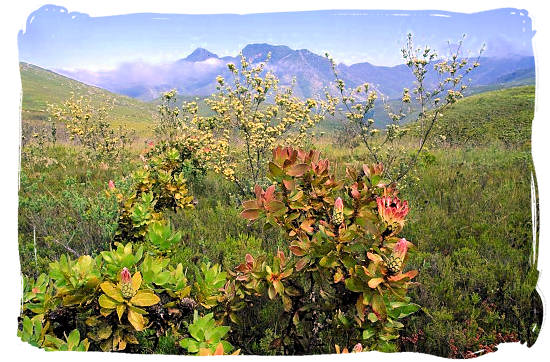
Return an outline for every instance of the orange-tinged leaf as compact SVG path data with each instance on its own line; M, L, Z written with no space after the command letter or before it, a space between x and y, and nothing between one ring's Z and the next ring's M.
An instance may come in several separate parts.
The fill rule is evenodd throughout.
M406 273L402 273L395 275L392 276L387 279L390 281L399 281L405 278L413 279L418 273L418 271L416 270L412 270Z
M244 209L240 214L240 216L248 220L253 220L257 219L260 215L260 210L258 209Z
M223 343L222 345L221 341L217 346L215 351L214 354L215 355L223 355L224 353Z
M409 278L412 279L418 275L418 270L412 270L403 274Z
M381 283L383 282L383 278L371 278L368 283L369 287L374 289L375 288Z
M308 170L309 166L309 165L303 163L301 164L297 164L293 166L289 169L287 171L287 175L296 177L300 177L301 176Z
M314 231L313 227L311 226L315 221L315 219L306 219L300 224L300 228L306 232L311 233Z
M374 262L382 262L382 260L381 256L374 254L370 252L367 252L367 255L368 259Z

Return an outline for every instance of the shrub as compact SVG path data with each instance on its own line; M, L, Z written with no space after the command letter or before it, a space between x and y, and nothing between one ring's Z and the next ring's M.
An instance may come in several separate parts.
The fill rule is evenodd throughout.
M181 152L174 148L170 148L163 151L149 151L150 158L146 159L142 168L133 172L130 178L130 184L123 189L118 189L112 180L109 184L108 195L115 195L120 207L118 226L115 236L115 240L120 241L128 240L133 241L143 241L147 233L148 227L152 222L159 222L164 220L163 211L170 210L175 211L186 208L192 208L194 198L189 193L182 165L184 161Z
M136 251L131 243L117 244L115 250L105 251L94 258L86 254L75 260L64 254L59 261L51 263L48 275L40 275L36 281L25 278L25 294L22 312L22 329L18 334L35 346L64 350L125 350L130 345L137 347L139 333L150 329L155 330L158 336L168 331L179 339L184 341L187 334L185 321L195 312L194 321L201 326L189 326L190 337L212 341L209 336L218 336L213 345L200 345L196 352L205 353L200 349L212 347L211 353L218 352L218 341L223 344L223 351L230 352L229 344L220 340L229 327L222 327L223 333L219 334L219 328L210 322L211 314L201 317L208 322L200 323L197 309L209 308L209 302L219 296L218 288L226 283L225 273L220 273L218 265L204 265L197 270L195 287L193 291L205 307L188 298L192 290L185 275L182 263L170 266L170 259L148 252L140 246ZM76 327L76 332L70 332L65 343L62 335ZM80 343L80 335L87 337Z
M416 163L437 122L445 110L463 96L463 92L467 87L465 78L471 71L479 66L479 56L475 61L462 56L462 39L447 58L441 58L431 47L415 48L411 34L409 34L406 45L402 49L403 58L406 66L410 69L415 81L412 91L404 87L399 108L394 110L389 103L385 103L385 108L391 123L387 125L383 134L374 126L375 122L370 116L374 108L379 95L372 85L366 83L354 89L347 89L345 83L338 75L335 62L327 55L332 64L336 87L339 94L346 118L353 126L353 134L359 137L367 149L371 160L385 165L384 177L396 182L405 177ZM411 134L409 138L418 145L413 153L409 154L408 148L404 146L407 134ZM414 124L407 128L402 127L404 119Z
M418 310L419 306L411 302L406 292L417 271L402 272L407 259L410 242L397 236L403 227L408 210L407 202L402 202L396 197L397 191L381 177L382 165L364 166L359 172L348 168L346 180L337 180L330 172L328 159L320 159L319 153L278 147L273 152L273 161L269 163L269 177L274 184L265 190L256 185L256 199L243 202L242 216L250 220L263 218L266 226L282 228L288 235L290 256L279 250L274 257L246 255L246 261L235 269L235 279L241 283L244 293L250 296L266 293L270 299L280 299L286 313L282 343L288 353L319 352L317 344L324 329L344 329L349 339L364 343L367 350L375 349L389 351L396 349L394 341L403 325L399 320Z
M134 132L125 129L121 127L116 131L112 128L112 123L109 117L107 107L94 108L91 103L90 99L82 97L77 98L73 95L61 105L49 105L50 118L52 123L59 122L65 125L69 134L69 139L73 140L84 148L85 152L85 159L91 162L96 162L106 164L112 164L123 159L127 148L134 138ZM55 133L53 130L52 134L55 138Z

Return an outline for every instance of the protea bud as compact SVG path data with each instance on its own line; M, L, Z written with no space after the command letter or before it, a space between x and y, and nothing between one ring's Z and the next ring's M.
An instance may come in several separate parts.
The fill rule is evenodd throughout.
M108 188L112 190L113 189L115 188L115 184L114 184L113 180L109 180L108 184Z
M334 225L339 226L344 222L344 216L343 209L344 207L342 199L339 197L335 200L333 212L332 219Z
M408 248L408 242L405 238L401 238L395 245L393 250L393 254L401 258L404 258L407 252Z
M396 274L400 272L402 268L404 259L407 252L408 246L408 242L405 238L401 238L395 245L391 255L387 258L385 264L388 270L392 274Z
M129 271L126 267L124 267L120 274L121 278L120 288L122 293L123 297L127 299L132 298L135 294L135 292L132 286L132 282L131 275Z

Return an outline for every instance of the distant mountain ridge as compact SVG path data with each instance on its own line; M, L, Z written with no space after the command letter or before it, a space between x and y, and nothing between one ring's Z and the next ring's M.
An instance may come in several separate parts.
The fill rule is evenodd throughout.
M221 57L203 48L198 48L189 55L170 64L156 65L139 62L127 63L114 70L94 72L83 70L72 71L55 70L60 73L85 83L97 86L113 92L148 101L158 97L162 92L175 88L180 93L187 96L208 96L216 90L216 76L230 77L227 63L239 64L240 60L239 56L229 56ZM309 97L322 93L324 88L335 82L329 59L305 49L294 50L284 45L272 45L264 43L246 45L242 50L243 56L253 63L264 62L271 55L267 66L280 80L280 85L287 86L296 80L295 93L301 97ZM337 69L347 86L354 87L367 82L372 84L378 91L391 98L399 97L404 87L411 87L414 80L410 71L404 64L390 67L373 65L367 62L363 62L350 65L338 64ZM535 72L534 56L514 56L507 58L480 58L481 66L470 74L471 86L497 86L501 83L521 81L527 84L534 84ZM428 73L427 80L432 83L436 82L435 74Z

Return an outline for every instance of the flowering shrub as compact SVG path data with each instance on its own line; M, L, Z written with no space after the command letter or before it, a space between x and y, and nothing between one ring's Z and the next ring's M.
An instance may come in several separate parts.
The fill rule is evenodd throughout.
M339 77L335 62L326 54L331 62L335 78L335 84L346 118L350 124L349 131L359 138L366 148L373 162L385 164L384 176L392 181L397 182L407 175L415 165L425 146L436 124L445 110L462 97L467 85L467 75L479 66L479 57L483 51L483 46L476 60L462 54L462 38L447 57L442 57L429 47L420 48L414 47L412 35L410 33L402 52L405 65L410 69L415 81L412 90L404 88L398 109L393 109L384 99L386 112L391 122L382 133L374 125L374 121L370 116L380 95L373 86L366 83L354 89L347 89L344 81ZM404 147L405 135L410 135L419 146L411 153L409 147ZM402 121L412 115L412 127L402 127Z
M50 119L51 124L55 126L55 122L59 122L65 125L71 141L75 141L76 143L84 148L86 160L105 164L111 164L122 159L127 148L133 140L134 136L134 131L130 131L121 127L117 130L113 129L108 113L107 107L101 107L97 108L92 105L90 99L82 97L77 98L73 95L61 105L49 105ZM52 136L55 143L55 128L52 128Z
M175 139L184 139L197 145L197 154L213 171L222 175L236 184L242 196L252 195L253 184L264 183L265 166L270 150L278 144L301 145L308 139L308 131L334 109L334 99L327 95L328 102L311 99L302 100L294 95L292 88L283 89L278 86L278 79L270 72L265 70L266 62L253 66L241 55L240 65L228 64L232 79L217 78L217 92L205 100L207 107L201 110L197 101L185 102L181 110L175 106L175 91L167 92L164 97L165 101L160 108L162 120L157 128L164 138Z
M366 350L376 349L385 351L396 350L395 342L403 325L399 320L418 310L419 306L409 301L407 290L418 271L403 271L412 243L397 236L403 227L408 210L407 202L399 200L396 189L382 178L383 166L379 164L372 166L363 165L362 170L346 169L346 180L339 180L331 173L328 160L320 158L320 152L278 147L273 152L273 160L269 164L268 178L274 183L265 190L256 185L256 199L243 202L242 216L252 221L262 219L267 227L278 227L283 229L288 237L289 255L279 250L271 261L264 256L254 257L248 254L245 261L235 269L234 276L248 296L266 293L270 299L280 299L288 318L284 332L287 352L310 352L324 329L344 328L352 340L363 344Z

